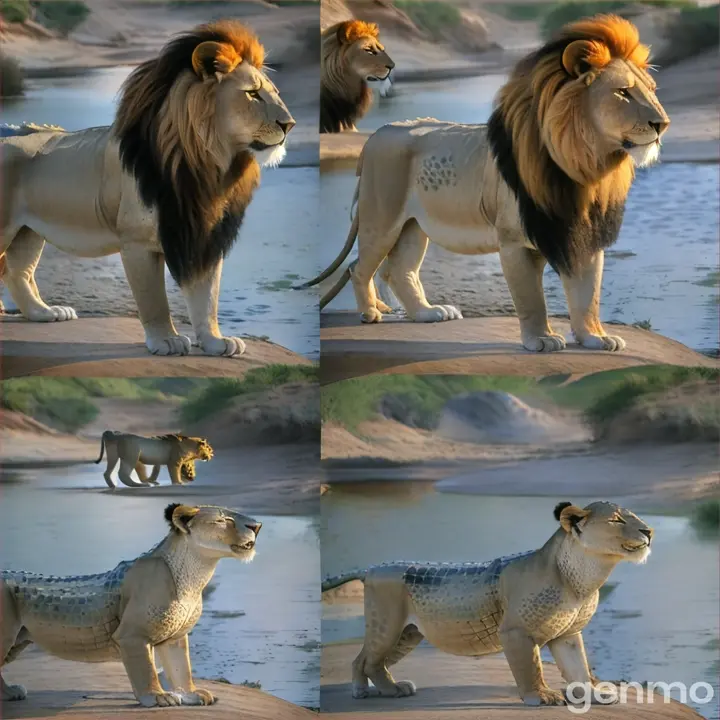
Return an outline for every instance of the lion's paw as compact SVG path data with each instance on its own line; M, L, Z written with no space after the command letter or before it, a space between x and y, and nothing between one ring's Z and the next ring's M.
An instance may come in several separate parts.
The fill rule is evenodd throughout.
M436 305L428 308L423 308L416 312L413 318L413 322L428 323L441 322L451 320L458 320L463 318L462 313L456 307L449 305Z
M146 340L146 344L152 355L175 356L179 355L182 356L190 354L191 342L188 337L180 335L163 337L150 337Z
M377 323L382 321L382 313L375 307L373 307L362 313L361 317L362 323Z
M144 707L161 707L180 706L182 703L182 695L176 692L160 692L158 693L151 693L143 695L138 698L140 704Z
M533 352L557 352L565 349L566 345L566 340L562 335L552 334L544 336L536 336L523 341L523 347L527 350Z
M355 699L364 699L370 696L370 692L369 687L367 683L362 684L358 683L353 683L352 692L352 697Z
M199 343L200 347L205 354L214 356L231 357L237 356L243 354L246 349L246 345L240 338L232 337L211 337L209 338L203 338Z
M197 706L202 705L213 705L216 701L216 697L208 690L196 687L194 691L189 693L181 692L182 705L193 705Z
M389 314L393 312L393 308L378 298L376 301L376 307L379 312Z
M72 307L62 306L49 306L36 308L30 311L26 315L27 319L33 322L60 322L78 319L76 312Z
M588 349L614 352L623 350L627 347L625 342L620 336L608 336L590 335L580 339L576 338L576 342L583 347Z
M569 704L577 704L585 706L589 700L591 704L608 705L619 703L619 691L616 684L609 682L603 682L593 679L591 683L573 683L569 684L565 691L565 695L566 699Z
M567 705L567 701L564 695L560 692L547 688L543 688L523 697L524 704L530 706L552 706Z
M411 681L397 681L395 684L396 689L396 693L395 697L407 697L415 695L417 691L415 684Z
M27 691L25 687L21 685L15 685L5 684L3 688L2 699L4 701L19 701L24 700L27 696Z

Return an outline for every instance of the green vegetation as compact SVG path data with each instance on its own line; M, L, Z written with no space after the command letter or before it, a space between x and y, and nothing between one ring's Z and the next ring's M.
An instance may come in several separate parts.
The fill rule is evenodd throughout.
M720 499L714 499L705 501L696 506L691 516L691 523L694 529L699 533L704 535L717 534L720 532Z
M19 23L23 22L31 17L32 11L30 0L0 0L0 15L8 22L15 23Z
M0 96L5 98L21 96L24 90L24 78L19 64L15 60L4 55L0 54Z
M671 22L666 29L665 36L668 46L658 59L658 63L667 66L714 48L718 47L720 36L720 14L717 3L709 6L701 7L686 7L681 10L679 17Z
M417 27L429 33L435 38L440 37L445 29L454 27L459 24L462 18L460 10L452 4L435 0L396 0L395 6L406 13Z
M36 8L36 20L49 29L54 30L66 36L82 23L90 13L88 6L80 0L39 0L32 5Z
M513 21L529 21L538 20L558 4L554 2L528 2L526 3L491 3L487 5L488 9L492 12Z
M318 382L318 366L308 366L275 364L253 369L247 372L244 377L239 379L231 378L215 380L199 388L189 396L181 408L181 418L183 423L194 423L228 405L234 398L244 394L270 389L289 383Z

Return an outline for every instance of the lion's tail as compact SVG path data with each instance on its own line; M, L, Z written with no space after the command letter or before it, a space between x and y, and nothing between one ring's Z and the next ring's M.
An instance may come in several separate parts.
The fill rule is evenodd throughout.
M364 583L368 571L364 569L362 570L355 570L335 576L329 576L323 579L322 584L322 592L325 592L334 589L354 580L359 580Z
M101 447L100 454L99 458L95 462L95 464L99 464L102 460L104 455L105 449L106 441L109 437L113 435L113 431L108 430L103 433L101 437Z

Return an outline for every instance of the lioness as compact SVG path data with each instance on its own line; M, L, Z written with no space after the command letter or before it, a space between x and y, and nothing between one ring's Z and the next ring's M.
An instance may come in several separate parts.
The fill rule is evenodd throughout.
M585 348L613 351L626 347L621 337L607 335L599 320L599 306L605 248L616 242L635 168L654 163L670 120L655 94L656 84L648 72L649 48L639 43L638 30L628 21L613 15L600 15L567 25L557 37L518 63L499 95L488 125L462 125L430 119L394 123L380 128L365 144L357 166L358 183L353 203L357 208L344 249L328 269L303 287L323 281L341 265L358 239L358 261L320 301L323 308L351 277L362 322L379 322L389 309L377 296L373 278L386 257L389 285L412 321L433 322L463 318L456 306L432 305L427 299L418 274L430 239L454 253L471 254L498 252L519 319L522 343L528 351L547 352L565 349L566 340L550 328L543 289L543 271L548 262L560 275L564 286L574 339Z
M108 430L102 434L100 455L94 463L99 464L107 450L107 466L103 477L110 488L115 489L116 485L111 475L120 460L118 476L121 482L130 487L140 487L158 484L157 479L162 466L166 466L173 484L184 484L195 479L194 460L207 461L213 459L214 451L206 439L175 434L148 437ZM152 475L148 478L144 465L154 465ZM141 482L135 482L131 475L134 468Z
M86 662L122 661L138 702L144 706L212 705L216 699L210 691L194 685L190 663L188 635L202 615L202 592L212 577L219 559L230 557L250 562L255 554L255 544L262 523L228 508L170 504L164 512L172 531L157 545L136 559L122 562L110 571L96 575L64 577L47 576L19 571L0 571L1 635L2 665L9 663L28 645L35 643L48 653L65 659ZM2 700L24 700L27 694L22 685L9 685L0 677ZM173 690L167 693L160 685L154 659L157 653Z
M338 23L329 27L322 32L320 126L320 133L336 133L344 131L356 131L355 123L366 114L372 104L373 94L367 82L381 82L385 91L390 86L389 77L395 65L379 40L379 29L376 24L353 20Z
M568 502L558 504L553 513L561 526L541 549L480 564L391 562L324 580L323 593L352 580L364 580L365 642L353 665L353 698L367 698L369 679L383 696L401 697L416 694L414 683L394 680L387 668L401 660L425 638L436 647L454 655L477 656L504 651L522 699L526 705L565 705L565 697L545 684L539 650L547 644L566 682L599 685L589 668L581 633L596 611L600 588L620 561L644 563L650 554L653 530L631 511L609 502L595 502L582 509ZM405 624L414 615L418 624Z
M190 352L191 340L177 333L171 318L165 288L165 265L183 292L198 345L208 355L236 356L245 350L241 339L222 336L216 319L223 258L235 242L244 215L260 180L260 165L277 165L285 155L285 141L295 122L263 69L264 50L254 34L238 22L227 20L197 27L169 42L157 57L135 68L124 84L114 125L73 132L41 132L0 140L0 248L8 289L25 319L45 323L77 318L74 308L47 305L41 298L33 275L46 240L71 255L91 257L120 253L151 354L184 355Z

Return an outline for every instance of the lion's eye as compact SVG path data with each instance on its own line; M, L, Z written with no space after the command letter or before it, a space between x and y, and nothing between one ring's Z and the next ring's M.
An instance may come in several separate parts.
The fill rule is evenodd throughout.
M251 99L256 101L260 101L261 99L260 93L259 90L249 90L251 91L246 91L246 95Z
M372 55L377 55L377 51L375 49L371 48L366 48L366 52Z
M629 88L621 88L616 91L615 94L617 96L621 99L629 101L632 97L630 93Z
M609 522L612 523L623 524L627 524L625 520L621 517L617 516L612 518Z

